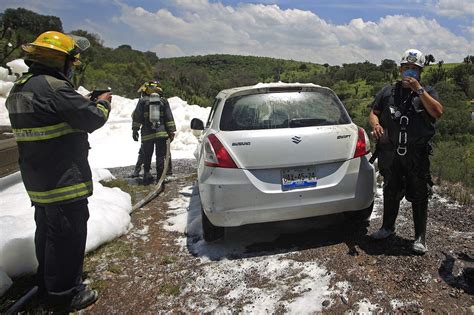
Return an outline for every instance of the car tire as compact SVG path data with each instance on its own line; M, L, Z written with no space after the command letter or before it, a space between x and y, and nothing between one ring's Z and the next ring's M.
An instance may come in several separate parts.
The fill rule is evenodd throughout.
M361 210L347 212L346 215L349 219L357 221L368 221L372 213L374 204L373 201L370 206Z
M206 242L210 242L215 241L224 237L224 227L219 227L212 224L207 217L204 211L201 206L202 227L203 231L203 238Z

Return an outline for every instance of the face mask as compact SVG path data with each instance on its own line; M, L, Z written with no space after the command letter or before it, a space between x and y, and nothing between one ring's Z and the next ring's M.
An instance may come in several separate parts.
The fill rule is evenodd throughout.
M402 74L403 79L404 78L409 77L415 78L415 79L419 80L419 75L418 71L417 71L413 69L409 69L405 70Z

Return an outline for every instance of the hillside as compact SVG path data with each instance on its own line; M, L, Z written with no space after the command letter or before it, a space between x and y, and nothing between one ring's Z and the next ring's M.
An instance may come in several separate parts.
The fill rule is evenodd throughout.
M252 85L261 82L273 82L278 81L293 82L299 79L301 83L310 81L310 77L324 70L323 66L315 64L295 61L263 57L226 55L208 55L204 56L196 56L175 58L161 59L156 63L156 73L165 88L165 93L169 95L178 95L192 103L196 103L205 106L210 106L213 98L220 90L237 86Z
M161 80L166 97L178 96L191 104L197 104L204 107L210 106L215 96L220 90L232 87L273 81L296 82L310 82L332 88L343 102L355 122L369 131L367 118L374 95L384 86L399 79L398 63L393 60L385 59L378 65L365 61L335 65L313 63L253 56L212 55L161 59L152 51L141 52L128 45L122 45L116 48L105 47L99 34L92 34L83 30L75 30L70 33L87 37L90 41L92 47L82 55L83 64L76 69L73 79L76 86L83 86L88 89L111 87L114 94L132 98L138 97L137 89L144 81L154 78ZM468 56L458 63L445 64L434 56L427 54L432 64L426 67L422 76L422 82L435 87L445 108L444 115L438 122L433 161L433 176L455 182L461 182L470 187L474 187L474 123L471 119L471 107L469 100L474 99L474 56ZM62 31L62 22L58 17L41 15L24 9L7 9L0 16L0 66L4 66L8 61L24 56L20 49L21 44L33 40L38 33L53 29Z

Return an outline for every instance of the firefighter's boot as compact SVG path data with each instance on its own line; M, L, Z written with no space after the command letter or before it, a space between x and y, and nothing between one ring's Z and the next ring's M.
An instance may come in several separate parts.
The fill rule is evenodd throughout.
M152 173L151 175L150 171L145 171L143 177L143 182L144 184L148 184L152 183L154 179Z
M372 238L377 239L384 239L390 236L395 234L395 224L397 216L398 216L400 201L396 199L390 199L384 197L384 204L383 223L382 227L377 231L371 235Z
M415 230L415 239L413 245L413 251L417 254L423 255L427 252L426 239L427 214L428 200L420 203L412 204L414 224Z
M134 170L132 174L131 175L132 179L133 178L139 177L139 174L141 170L141 166L137 165L136 165Z
M98 297L98 292L94 290L88 289L84 289L86 290L82 291L75 295L71 302L68 312L72 312L83 309L93 304L97 301Z

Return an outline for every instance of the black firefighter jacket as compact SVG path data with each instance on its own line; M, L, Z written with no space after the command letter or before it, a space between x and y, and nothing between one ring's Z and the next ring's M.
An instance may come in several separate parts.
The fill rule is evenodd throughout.
M165 97L161 97L162 106L160 106L160 124L158 128L154 128L152 124L149 119L149 99L148 95L140 98L134 111L132 114L132 130L139 130L141 127L141 136L142 142L148 141L159 138L168 138L169 133L172 133L176 131L176 127L172 113L169 103Z
M29 72L17 80L8 97L6 103L13 132L17 141L19 152L19 163L23 181L29 196L33 204L46 205L67 203L86 198L92 194L92 176L88 161L88 134L104 125L108 118L111 105L106 101L92 102L76 92L71 82L61 73L38 64L33 64L30 68Z

